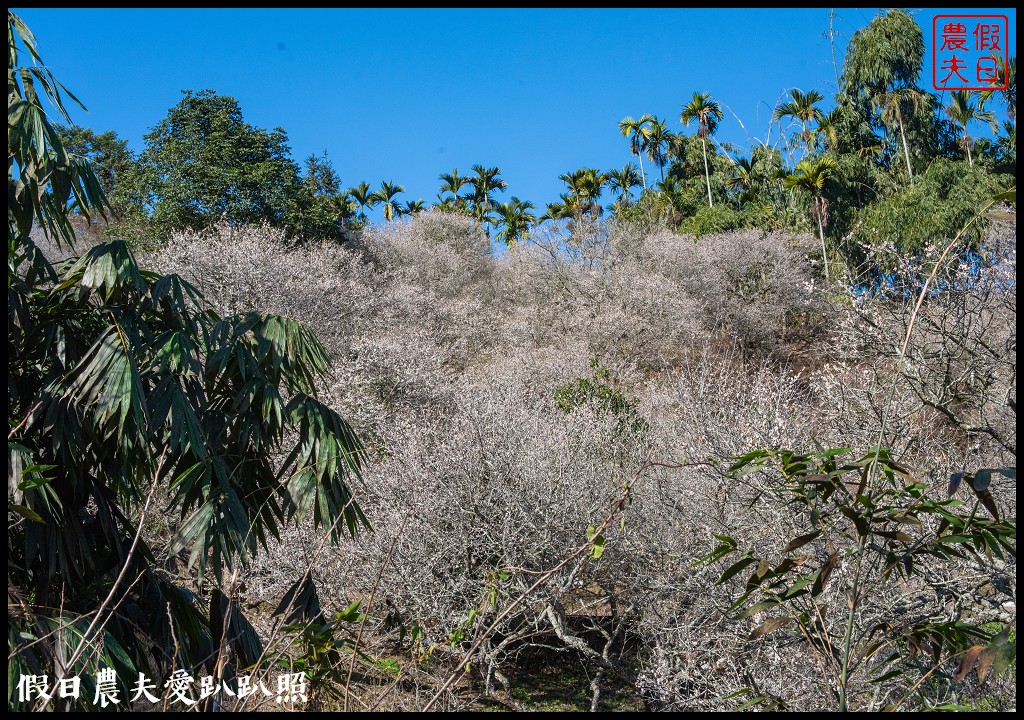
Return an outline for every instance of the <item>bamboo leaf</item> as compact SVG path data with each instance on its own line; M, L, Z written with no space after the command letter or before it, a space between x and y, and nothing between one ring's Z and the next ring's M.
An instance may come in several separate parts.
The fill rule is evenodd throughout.
M976 493L984 491L988 489L991 483L992 471L984 468L978 470L974 475L971 482Z
M26 506L17 504L9 504L9 509L22 516L37 523L43 524L44 522L42 518L34 511Z
M980 654L985 650L985 646L975 645L968 649L961 658L958 668L953 677L954 681L959 682L963 680L966 676L974 667Z
M751 632L747 640L756 640L769 634L792 622L792 618L788 617L776 617L768 620Z
M783 552L790 552L799 548L814 540L821 535L821 530L814 530L816 531L799 536L791 541L784 547Z
M978 655L977 662L977 674L979 682L983 682L992 666L998 652L998 649L994 647L986 647L983 652Z
M757 614L764 611L777 606L781 603L777 600L766 600L757 603L744 610L741 614L737 616L740 619L752 617Z
M838 564L839 559L837 553L832 553L818 572L818 576L815 581L811 591L812 596L817 596L823 591L824 587L835 568Z
M747 557L741 559L725 570L716 582L716 586L723 584L747 567L757 561L757 559L752 557Z

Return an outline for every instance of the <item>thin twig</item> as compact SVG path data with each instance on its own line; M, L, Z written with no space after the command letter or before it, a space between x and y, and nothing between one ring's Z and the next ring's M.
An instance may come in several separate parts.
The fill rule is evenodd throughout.
M350 686L360 643L370 608L373 602L384 572L390 562L394 548L402 534L406 524L412 512L411 508L406 513L388 548L385 558L381 564L366 606L366 610L362 613L362 617L353 646L345 686L345 695L343 703L343 712L348 712L348 700L350 693Z
M611 524L625 506L633 486L647 469L655 466L677 469L694 465L710 465L714 463L702 462L679 464L662 463L646 460L640 467L612 504L601 523L589 534L590 538L564 558L556 565L544 573L520 595L502 610L466 651L459 660L456 668L422 709L423 713L430 710L437 702L445 691L461 677L465 674L467 665L486 638L496 630L508 615L534 591L571 562L592 548L595 542Z

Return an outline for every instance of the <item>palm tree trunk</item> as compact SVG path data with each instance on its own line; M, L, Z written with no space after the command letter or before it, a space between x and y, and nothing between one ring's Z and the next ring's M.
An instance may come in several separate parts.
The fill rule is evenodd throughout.
M713 207L709 175L709 171L706 150L706 141L702 136L702 146L705 166L707 189L708 193L709 207Z
M819 235L821 243L823 259L823 266L825 273L826 279L830 279L825 242L823 232L823 226L821 218L821 210L819 206L816 214L819 227ZM818 201L816 197L814 201L816 205Z
M642 159L642 153L638 154L637 155L640 164L641 174L642 172L643 189L645 190L647 189L645 173L643 164Z
M971 140L969 136L966 132L966 127L965 132L964 142L966 150L968 155L969 161L969 166L973 168L973 161L971 151Z
M907 141L905 135L904 127L902 117L898 115L898 120L903 144L906 163L909 177L912 179L913 176Z

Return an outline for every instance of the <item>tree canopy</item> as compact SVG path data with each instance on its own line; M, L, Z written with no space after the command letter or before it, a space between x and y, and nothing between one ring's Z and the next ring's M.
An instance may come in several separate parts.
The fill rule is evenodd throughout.
M923 33L911 15L901 10L891 10L873 19L867 27L855 32L850 41L843 70L843 91L853 96L865 95L871 97L898 88L915 87L920 74L925 52Z
M183 97L145 138L147 146L139 158L146 190L145 206L150 213L150 222L163 238L174 228L205 228L219 221L235 224L267 222L272 225L283 225L291 197L298 184L298 168L290 158L286 132L279 127L269 132L251 125L243 119L241 108L235 99L209 90L196 91L186 90Z

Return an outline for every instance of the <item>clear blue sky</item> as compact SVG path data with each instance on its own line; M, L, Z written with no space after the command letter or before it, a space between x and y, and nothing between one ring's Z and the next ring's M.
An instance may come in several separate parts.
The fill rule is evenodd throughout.
M836 89L828 32L829 9L657 9L569 10L514 9L266 10L14 8L36 36L43 59L90 110L73 114L73 120L98 132L113 130L139 152L145 135L180 100L182 89L210 89L237 98L247 122L263 128L284 127L296 162L326 150L345 186L393 180L407 188L400 200L436 200L439 174L456 168L468 175L473 164L499 167L510 188L499 198L532 200L540 211L565 190L557 175L585 166L609 170L634 160L616 126L623 117L651 113L668 120L671 131L683 131L678 113L695 91L709 92L727 108L716 137L749 152L748 135L766 137L772 109L788 88L816 89L826 96L826 110ZM938 13L998 13L1010 16L1010 54L1015 56L1015 9L916 10L928 47L920 85L930 85L932 54L932 17ZM839 8L835 20L837 59L841 64L849 38L875 16L877 9Z

